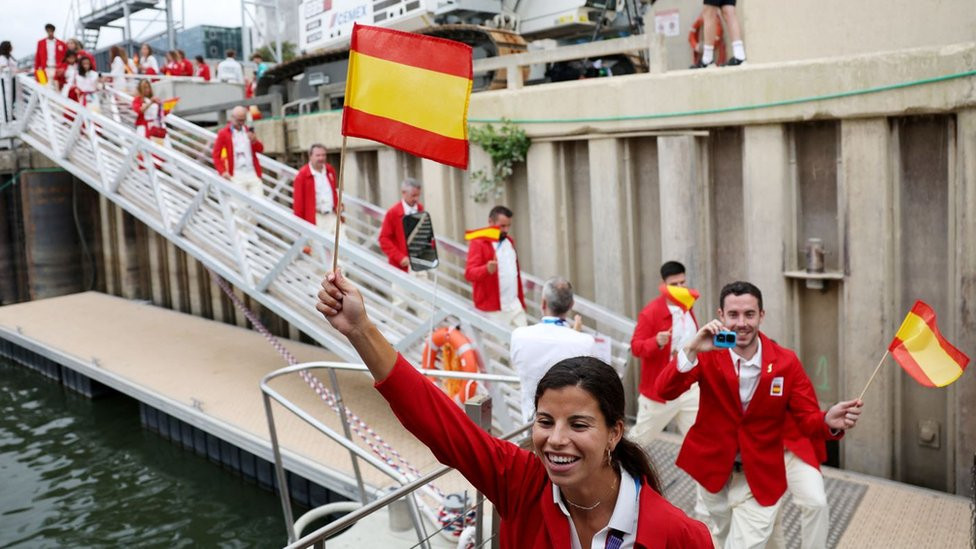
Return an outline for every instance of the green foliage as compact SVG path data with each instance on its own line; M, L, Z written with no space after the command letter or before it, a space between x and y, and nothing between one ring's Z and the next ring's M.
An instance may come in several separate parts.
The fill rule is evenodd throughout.
M513 173L513 167L515 163L525 161L527 152L531 144L530 140L522 129L504 118L499 130L489 123L479 127L471 127L469 133L470 140L481 147L491 157L492 165L491 170L481 169L474 171L471 175L475 188L472 193L472 198L477 202L484 202L491 198L497 198L501 196L504 184Z
M275 57L274 54L275 42L270 42L272 43L266 44L255 50L252 52L259 54L266 63L273 65ZM295 43L288 41L282 41L282 62L286 62L290 61L296 57L297 47Z

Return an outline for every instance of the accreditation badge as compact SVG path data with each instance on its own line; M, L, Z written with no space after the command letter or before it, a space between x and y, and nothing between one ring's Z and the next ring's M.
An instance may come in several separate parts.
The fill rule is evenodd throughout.
M771 396L783 396L784 377L775 377L772 381L770 391Z

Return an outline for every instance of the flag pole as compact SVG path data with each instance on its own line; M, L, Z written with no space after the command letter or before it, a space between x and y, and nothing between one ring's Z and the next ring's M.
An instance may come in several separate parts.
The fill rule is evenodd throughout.
M347 140L347 136L343 135L340 156L340 163L337 192L338 202L336 209L337 213L334 240L332 272L337 269L340 234L340 226L343 215L343 190L344 172L346 164Z
M889 353L887 349L878 364L858 398L858 400L862 400L864 395L875 378Z

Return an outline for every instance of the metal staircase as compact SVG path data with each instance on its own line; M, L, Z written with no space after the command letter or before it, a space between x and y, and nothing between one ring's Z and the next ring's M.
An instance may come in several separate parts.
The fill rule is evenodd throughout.
M15 136L50 158L203 263L207 267L346 360L359 362L354 349L313 310L320 281L331 264L333 238L291 213L291 183L297 170L265 156L260 158L264 176L263 198L252 197L214 172L210 152L215 134L170 114L166 120L169 130L166 147L138 135L134 130L131 97L119 91L107 90L102 100L102 114L95 113L23 75L18 77L17 122L0 128L0 136ZM508 365L509 328L490 321L471 306L468 283L463 279L466 246L446 238L437 239L442 258L435 283L417 279L389 266L375 243L384 211L376 205L346 195L346 238L340 245L340 266L365 294L369 314L394 346L415 364L419 362L422 346L431 325L446 321L460 325L479 348L485 373L513 375ZM629 340L635 322L578 297L575 306L588 325L611 337L614 366L622 369L629 359ZM518 388L500 383L486 387L496 404L495 425L504 433L518 426L519 408ZM537 316L542 281L523 272L529 316ZM412 304L411 309L397 309L392 306L394 294Z

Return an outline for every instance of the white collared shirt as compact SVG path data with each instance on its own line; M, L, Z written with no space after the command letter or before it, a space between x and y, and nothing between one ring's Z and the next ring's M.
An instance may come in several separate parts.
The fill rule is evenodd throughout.
M500 242L494 244L497 262L497 270L499 278L500 306L502 310L508 310L521 309L521 303L518 296L518 269L516 252L509 239L506 238Z
M56 39L46 39L46 63L48 68L54 68L57 66L56 53Z
M636 543L637 521L639 514L639 502L640 484L631 476L627 470L621 467L620 487L614 509L607 526L597 532L593 537L590 549L604 549L611 529L620 532L623 536L622 543L619 549L632 549ZM559 488L553 483L553 499L557 506L568 519L571 533L571 549L583 549L572 518L564 502Z
M233 58L226 58L216 66L216 80L225 82L236 83L244 83L244 78L242 65Z
M539 324L517 328L512 331L510 343L510 364L520 378L522 416L525 422L531 422L535 413L535 394L538 383L553 365L565 359L581 356L596 356L595 340L591 335L574 330L562 319L555 317L543 317Z
M672 355L685 346L697 333L698 329L695 321L690 311L685 311L680 307L669 303L667 306L672 316L672 331L670 341Z
M743 410L746 410L757 388L762 367L762 342L757 333L757 350L751 359L745 360L732 349L728 349L739 381L739 394ZM694 363L689 362L683 348L678 354L678 372L686 373L698 365L697 356Z
M242 126L241 130L237 130L232 124L231 131L233 145L235 173L246 172L254 172L251 145L246 126Z
M314 180L315 185L316 207L318 213L332 213L335 206L332 191L331 183L328 178L328 171L324 165L322 171L316 171L309 163L309 168Z
M402 198L401 203L404 211L404 215L408 215L415 214L419 212L419 208L418 206L419 202L411 206L406 203Z

